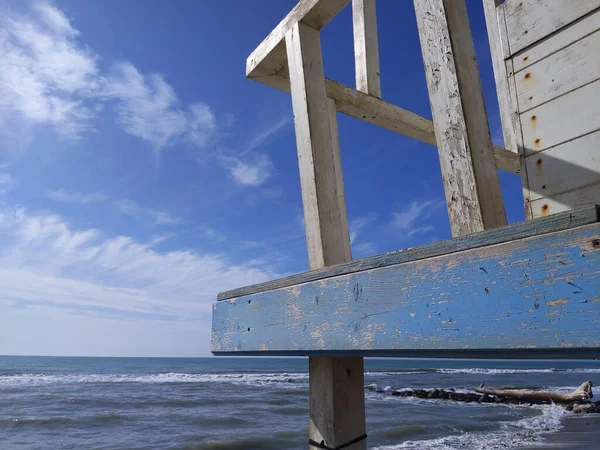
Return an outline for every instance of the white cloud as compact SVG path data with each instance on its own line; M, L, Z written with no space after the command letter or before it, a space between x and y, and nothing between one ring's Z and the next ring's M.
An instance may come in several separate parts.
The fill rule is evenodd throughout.
M434 230L433 226L427 224L423 224L423 221L430 217L435 212L445 203L443 202L430 200L428 201L412 201L407 207L401 211L393 214L394 218L393 224L398 229L404 232L409 237L419 233L425 233Z
M12 179L11 175L6 173L0 173L0 186L5 185L7 185L11 183Z
M150 220L157 225L171 225L183 223L183 219L175 217L166 212L140 206L140 205L130 200L121 200L115 203L117 207L122 213L141 220Z
M350 236L350 243L354 243L357 238L367 225L373 222L375 218L372 214L367 216L361 217L353 219L349 222Z
M49 192L48 196L53 200L61 202L70 203L75 203L84 204L96 202L101 202L107 200L109 197L105 195L98 193L85 194L71 191L67 191L63 189L60 189Z
M15 115L27 125L52 125L61 137L75 138L91 127L90 121L94 115L88 100L97 86L98 72L95 56L76 41L78 31L73 29L69 21L59 10L45 3L38 3L33 10L35 20L22 16L15 16L5 12L0 20L0 58L3 62L0 66L0 129L7 127L15 120Z
M290 118L287 116L272 124L266 128L255 135L248 143L246 147L245 151L249 151L254 150L259 147L280 130L291 122Z
M237 182L244 185L259 186L265 183L271 175L273 169L273 165L268 155L263 153L255 153L243 159L236 157L222 156L221 160L224 166L229 170L231 174Z
M218 292L271 279L277 276L267 268L253 264L230 264L224 256L187 250L161 252L156 249L157 240L141 243L128 236L106 237L98 230L73 230L60 216L30 213L22 209L9 209L0 212L0 234L2 241L0 248L0 307L4 311L13 308L45 308L55 313L60 312L80 316L114 319L135 317L137 321L168 321L206 323ZM0 317L0 329L4 328L7 315L3 313ZM209 342L198 342L198 348L205 352Z
M154 74L147 76L142 75L131 63L122 63L117 65L113 73L105 79L102 93L104 97L117 100L118 120L126 132L147 141L158 149L186 140L201 146L205 145L214 134L216 130L216 120L209 106L201 103L190 104L189 110L185 111L179 108L179 101L172 87L166 82L162 76Z
M184 142L205 146L215 134L217 127L215 116L208 105L194 102L186 108L182 108L173 88L159 74L144 75L130 62L118 63L110 75L101 74L97 64L98 56L78 42L79 34L62 11L42 1L34 5L32 17L5 12L0 22L0 132L18 142L14 135L15 122L20 121L18 126L51 125L62 138L78 138L86 131L93 128L93 120L105 101L116 102L118 122L126 132L148 142L156 149Z
M353 247L353 258L360 258L374 255L376 252L376 245L372 242L362 242Z

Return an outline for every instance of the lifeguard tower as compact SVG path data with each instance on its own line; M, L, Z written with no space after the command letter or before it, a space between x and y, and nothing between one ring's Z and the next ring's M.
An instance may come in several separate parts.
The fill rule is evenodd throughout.
M309 355L310 387L310 449L366 449L363 356L526 358L588 358L600 356L600 226L597 206L600 202L600 0L483 0L506 149L492 145L465 0L414 0L433 121L389 103L381 99L375 0L301 0L247 59L246 76L292 95L310 272L218 294L213 310L212 352L216 355ZM336 121L337 111L437 146L453 239L352 262ZM319 31L350 2L353 12L356 85L355 89L324 77ZM497 170L521 174L527 221L507 225Z

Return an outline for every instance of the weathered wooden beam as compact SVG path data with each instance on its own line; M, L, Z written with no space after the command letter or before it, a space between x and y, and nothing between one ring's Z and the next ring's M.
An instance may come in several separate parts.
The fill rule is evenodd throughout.
M290 12L250 55L246 62L246 77L255 77L275 74L287 61L287 56L285 44L285 37L288 31L294 27L297 22L301 22L315 29L320 30L340 12L351 0L300 0Z
M487 229L506 225L506 217L489 128L465 0L414 0L419 33L442 173L451 228L454 236L471 233Z
M376 4L375 0L352 0L354 45L355 59L355 67L356 89L361 92L380 98L381 98L379 52L378 45L376 10Z
M213 338L211 352L222 355L333 355L512 358L517 357L561 357L565 358L598 357L600 352L600 223L570 229L395 265L305 283L215 303L213 311Z
M298 21L285 35L290 74L291 90L302 194L309 264L311 270L352 260L343 186L335 107L326 92L319 31ZM340 446L365 433L364 372L362 357L345 358L311 357L309 363L310 416L309 432L311 441L333 447ZM366 450L366 440L361 441L347 448L354 450Z
M325 82L327 95L334 100L338 111L347 115L432 145L436 146L436 138L432 120L372 96L362 93L355 89L327 78ZM520 163L518 155L506 149L494 146L494 154L498 168L517 175L520 171ZM252 79L284 92L290 92L288 68L284 66L276 75L253 77Z
M515 223L499 229L494 229L411 248L392 252L325 268L310 271L275 280L222 292L218 294L217 300L220 301L283 288L319 280L405 263L476 248L504 243L517 240L595 223L599 221L600 212L597 206L592 205L586 207L550 215L546 217Z

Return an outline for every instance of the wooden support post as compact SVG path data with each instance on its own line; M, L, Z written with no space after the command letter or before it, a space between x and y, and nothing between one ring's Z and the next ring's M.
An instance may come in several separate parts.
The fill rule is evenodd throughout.
M465 0L414 0L425 69L447 204L453 236L468 234L482 230L506 225L506 217L493 150L483 95L468 18Z
M310 268L315 269L349 261L351 256L338 142L335 109L326 95L319 31L298 21L287 33L285 37L290 76L292 98L309 261ZM339 446L365 433L364 386L363 357L340 358L324 357L311 357L309 361L310 407L310 438L319 443L323 441L329 447ZM361 441L346 448L350 450L366 450L366 440Z
M355 62L356 90L376 97L381 98L380 73L377 29L376 10L376 4L375 0L352 0L354 42Z
M524 150L521 141L522 134L516 99L515 89L510 90L508 73L514 73L512 60L504 57L509 54L508 41L502 37L506 35L506 25L504 15L504 9L501 5L501 0L483 0L483 4L487 31L492 60L504 142L504 147L518 155L523 155L519 160L522 189L524 200L525 216L529 221L533 216L529 195L529 187L527 169L524 156Z

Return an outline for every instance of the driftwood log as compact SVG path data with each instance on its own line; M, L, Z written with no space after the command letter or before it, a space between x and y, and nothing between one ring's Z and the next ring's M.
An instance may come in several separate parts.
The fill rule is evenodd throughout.
M600 401L594 402L589 401L593 396L591 381L586 381L571 393L563 394L547 391L540 391L520 389L486 389L482 385L471 390L474 392L457 392L452 389L445 390L435 389L429 390L423 389L393 390L391 395L402 397L413 397L425 399L439 399L463 402L492 403L529 405L538 404L558 404L563 406L568 410L577 413L600 413Z

